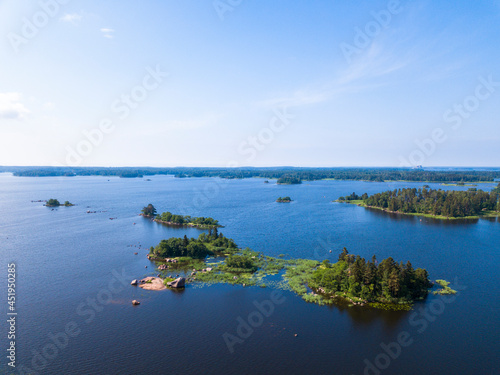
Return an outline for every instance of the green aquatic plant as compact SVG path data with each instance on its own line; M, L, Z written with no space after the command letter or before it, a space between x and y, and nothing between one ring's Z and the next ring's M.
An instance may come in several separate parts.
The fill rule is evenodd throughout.
M442 295L446 295L455 294L458 292L457 291L450 288L449 286L450 282L445 281L447 280L443 280L439 279L441 280L436 280L436 284L440 285L443 288L433 292L434 295L438 295L436 294Z

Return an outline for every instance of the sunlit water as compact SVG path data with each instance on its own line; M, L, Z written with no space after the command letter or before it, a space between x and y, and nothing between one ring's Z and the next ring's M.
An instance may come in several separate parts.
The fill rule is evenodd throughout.
M447 222L394 215L330 201L353 192L372 193L402 187L422 187L421 183L374 183L347 181L316 181L294 186L279 186L273 181L266 185L262 179L226 180L203 178L176 179L169 176L151 176L151 180L98 177L51 178L20 178L0 173L0 195L1 283L6 291L7 262L17 263L17 365L33 369L33 364L44 367L40 374L362 374L368 362L378 364L383 374L498 374L499 289L497 280L500 243L500 223L497 219ZM200 230L165 227L138 216L140 208L152 202L158 210L218 219L225 227L221 231L238 244L270 255L335 260L344 245L352 253L368 258L375 254L379 260L389 256L428 270L432 279L444 278L465 287L454 301L445 304L433 295L408 313L308 304L290 292L283 292L284 302L274 305L274 311L254 328L250 335L232 346L232 354L224 340L225 332L237 336L238 318L245 320L257 309L253 303L270 299L272 290L267 288L220 285L203 288L188 287L184 292L147 291L128 285L132 279L155 274L154 265L146 259L148 248L171 236L199 236ZM381 345L396 341L402 332L407 332L411 343L392 357L378 355L384 352ZM49 335L63 332L68 325L78 332L53 353ZM30 201L51 198L73 202L76 206L51 209ZM7 326L3 322L1 335L2 349L7 345ZM278 196L289 196L294 200L289 205L274 202ZM3 291L1 311L6 321L6 299ZM429 317L423 319L419 308L426 308ZM114 274L125 274L123 285ZM478 188L491 189L493 184L480 184ZM131 306L132 299L140 300L141 306ZM107 302L90 307L94 299ZM435 188L448 188L437 184L428 184ZM2 370L8 370L3 357Z

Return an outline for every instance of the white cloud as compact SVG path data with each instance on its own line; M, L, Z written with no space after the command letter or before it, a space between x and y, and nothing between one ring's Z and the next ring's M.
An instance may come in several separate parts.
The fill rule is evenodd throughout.
M114 36L115 30L110 28L101 28L100 30L103 34L104 37L107 38L111 39L115 37Z
M78 23L82 18L82 15L75 13L67 13L59 19L64 22L70 22L74 24Z
M0 93L0 119L20 119L31 112L24 106L24 105L21 101L22 97L21 93L11 92L6 93Z

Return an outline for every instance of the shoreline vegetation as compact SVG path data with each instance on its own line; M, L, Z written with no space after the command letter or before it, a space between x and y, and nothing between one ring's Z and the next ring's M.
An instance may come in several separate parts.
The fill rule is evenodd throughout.
M194 287L203 287L219 283L247 286L259 286L292 291L306 301L321 305L339 303L347 304L351 306L362 306L392 310L410 310L414 302L425 299L433 285L426 270L420 268L414 269L409 261L405 264L397 262L390 257L379 262L374 255L369 261L359 256L350 255L345 247L335 263L325 260L321 262L309 259L285 259L285 255L271 257L247 248L243 249L239 248L232 239L227 238L215 229L208 234L203 232L198 238L180 238L174 237L162 241L155 247L151 247L147 256L149 260L156 262L159 277L170 280L183 274L186 282Z
M157 214L156 208L152 204L148 204L148 206L144 207L141 211L140 217L141 216L151 219L156 222L159 223L172 226L185 226L194 227L200 229L214 229L221 228L224 227L218 223L220 222L209 217L195 217L179 215L168 212L164 212L161 214Z
M288 196L284 197L279 197L276 201L276 202L281 203L288 203L292 202L292 199Z
M238 179L256 177L271 179L278 179L277 184L299 184L303 181L326 180L351 180L380 182L389 181L424 182L430 182L454 184L488 182L493 182L500 177L500 169L489 169L426 170L422 168L348 168L344 167L334 168L269 167L265 168L250 167L240 168L191 168L187 167L167 168L151 168L117 167L113 168L95 167L10 167L0 167L0 172L12 172L14 176L29 177L62 176L70 177L77 176L114 176L128 178L139 178L155 175L172 175L180 178L191 177L216 177L228 179Z
M355 193L345 197L341 197L333 202L355 204L361 207L378 209L388 213L428 217L442 220L473 219L493 217L500 217L500 202L499 200L500 182L497 187L490 192L475 189L469 189L466 191L460 191L450 190L448 191L428 189L425 187L422 189L398 189L368 196L366 193L360 196Z
M75 205L69 202L70 201L65 201L65 202L61 204L57 199L50 199L46 201L45 206L48 207L58 207L63 206L68 207L73 206Z
M450 288L449 285L451 283L445 280L439 280L439 279L435 281L437 285L441 286L441 289L437 289L439 290L433 292L434 295L438 295L436 294L442 295L446 295L455 294L458 292L457 291Z

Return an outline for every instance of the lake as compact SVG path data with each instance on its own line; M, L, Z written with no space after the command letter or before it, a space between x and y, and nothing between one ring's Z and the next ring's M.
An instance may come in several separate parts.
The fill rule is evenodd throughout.
M17 374L21 365L33 370L34 374L419 374L498 374L500 349L498 342L500 301L497 281L500 244L500 222L499 218L449 222L411 216L395 215L331 201L353 192L369 194L404 187L422 187L423 183L395 182L387 183L352 181L316 181L290 186L265 184L263 179L226 180L215 178L176 178L165 176L131 179L108 177L58 177L24 178L0 173L0 229L2 270L0 280L6 291L8 263L15 262L17 278L16 355ZM461 292L453 299L431 295L409 312L396 312L344 306L318 306L305 301L285 290L266 317L256 307L275 296L271 288L218 285L202 288L190 284L184 291L148 291L128 285L132 279L155 274L154 264L145 257L149 248L163 239L175 236L197 237L202 231L192 228L170 228L138 216L142 207L151 202L158 210L193 216L211 216L226 227L219 230L238 244L269 255L334 261L344 246L352 253L369 258L375 253L379 260L389 256L428 270L431 279L446 279ZM50 199L68 200L77 206L51 209L36 201ZM7 347L7 303L2 298L2 348ZM275 203L278 196L290 196L294 202L287 204ZM255 325L241 335L241 322L249 322ZM225 341L229 334L240 340L228 346ZM478 184L478 188L490 191L496 184ZM440 185L429 183L432 188L467 189ZM132 299L140 300L141 306L131 306ZM2 360L2 370L9 374L7 365Z

